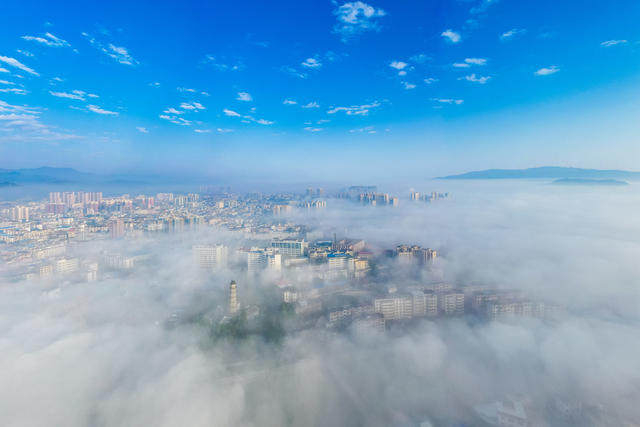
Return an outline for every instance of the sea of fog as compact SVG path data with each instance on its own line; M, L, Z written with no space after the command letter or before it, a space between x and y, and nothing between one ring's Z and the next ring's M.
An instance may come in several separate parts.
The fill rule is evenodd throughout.
M325 210L294 213L288 220L310 224L317 236L362 238L378 249L405 243L434 248L440 253L434 279L462 285L475 283L520 290L531 297L564 308L554 321L529 318L482 322L459 318L419 321L410 327L381 334L334 334L319 326L288 334L279 340L212 341L208 320L227 304L229 279L237 279L239 299L246 305L267 301L278 278L271 275L250 276L232 261L228 269L203 276L193 265L191 246L198 243L226 243L231 249L243 244L243 236L210 228L195 233L82 243L70 249L71 253L98 260L101 253L151 254L151 262L125 275L103 275L93 284L57 279L46 281L0 279L0 426L177 426L344 426L449 425L472 425L477 409L510 398L525 405L531 425L571 425L570 421L558 417L558 408L568 408L593 425L639 425L640 421L640 237L640 185L617 187L561 187L541 181L431 181L408 183L378 189L401 197L399 208L365 206L329 198ZM409 190L449 192L450 198L430 203L408 201ZM103 190L107 194L144 192L142 188ZM404 275L399 266L389 279L400 283ZM2 189L3 194L19 195L20 189ZM38 188L40 198L55 188ZM304 281L304 269L291 282ZM0 276L9 268L0 264ZM175 314L180 321L167 323ZM55 191L80 190L56 187Z

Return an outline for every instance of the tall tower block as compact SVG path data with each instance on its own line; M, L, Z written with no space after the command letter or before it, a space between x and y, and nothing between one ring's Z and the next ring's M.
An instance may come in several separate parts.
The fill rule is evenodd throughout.
M233 279L230 284L230 291L229 308L229 312L232 314L236 314L239 309L239 305L237 299L237 285L236 283Z

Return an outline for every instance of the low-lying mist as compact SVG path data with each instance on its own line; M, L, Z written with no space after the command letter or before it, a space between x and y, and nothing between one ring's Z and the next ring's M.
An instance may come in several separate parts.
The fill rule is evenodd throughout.
M282 280L271 273L253 275L246 272L246 255L236 254L235 249L260 244L257 238L211 228L189 233L86 242L69 249L96 259L105 253L145 254L145 261L131 271L102 274L97 282L81 283L62 279L3 281L0 291L0 426L178 426L344 426L449 425L473 425L478 408L511 398L526 406L529 425L556 425L588 420L594 425L640 425L640 219L640 192L635 184L622 188L562 188L529 182L443 182L440 190L430 181L423 190L450 191L452 198L431 203L402 199L399 207L363 205L329 198L326 209L298 212L285 219L310 225L310 237L363 238L375 251L412 243L438 250L438 262L420 278L408 278L399 265L392 266L389 286L404 280L443 281L459 286L477 284L517 290L561 308L553 319L526 318L480 321L460 317L417 321L409 327L357 334L332 332L323 327L299 328L270 340L259 334L240 340L216 339L210 320L227 307L229 281L238 281L238 296L244 307L272 301L276 282L304 281L304 268ZM192 245L221 243L229 246L229 265L224 271L202 272L193 264ZM581 412L580 418L560 417L562 411Z

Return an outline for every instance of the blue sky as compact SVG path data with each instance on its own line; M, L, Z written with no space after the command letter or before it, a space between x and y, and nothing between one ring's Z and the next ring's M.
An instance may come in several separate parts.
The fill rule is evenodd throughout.
M637 140L640 86L640 2L474 0L333 2L311 0L302 2L118 2L3 2L0 28L0 167L66 166L99 171L162 171L260 176L268 173L295 176L372 176L385 172L404 176L427 176L494 167L525 167L549 164L591 167L639 169L640 151Z

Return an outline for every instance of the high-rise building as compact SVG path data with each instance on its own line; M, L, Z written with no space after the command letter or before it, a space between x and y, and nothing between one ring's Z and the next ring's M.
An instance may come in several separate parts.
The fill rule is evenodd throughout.
M271 242L271 248L278 250L280 254L284 257L301 257L305 255L308 245L309 244L303 240L305 239L276 239Z
M268 250L267 257L267 265L269 270L276 271L281 271L282 267L282 255L272 250Z
M111 237L114 238L118 238L123 236L125 232L125 225L123 220L119 218L118 218L111 220L109 224L109 232Z
M47 213L56 214L60 214L64 213L65 207L66 206L62 203L48 203L47 206Z
M63 259L56 260L54 264L54 268L56 273L61 274L66 274L71 273L77 271L79 266L79 262L78 258L61 258Z
M258 248L252 248L247 254L247 264L249 272L255 272L260 271L267 267L267 255L265 250Z
M433 317L437 316L438 312L437 296L435 293L418 291L412 292L413 304L413 317L422 317L424 316Z
M88 265L87 272L87 281L89 282L93 282L97 280L98 267L98 263L92 263Z
M348 259L347 254L343 253L331 253L327 255L328 265L329 269L335 270L339 270L346 269L348 265Z
M233 279L230 283L230 287L229 308L229 313L234 314L238 312L239 308L239 304L237 298L237 285L236 283Z
M427 293L419 291L415 291L410 295L399 296L391 298L376 299L374 302L374 311L383 315L385 319L390 320L408 319L414 317L435 317L438 313L438 296L433 293Z
M66 208L68 209L72 208L72 207L75 202L75 193L73 192L64 192L62 195L62 201Z
M428 265L434 262L437 256L437 252L435 250L428 248L422 248L416 245L411 246L405 245L398 245L395 252L399 263L403 265Z
M10 210L11 219L15 221L29 221L29 209L28 207L20 206L16 206Z
M55 204L62 203L62 196L60 192L50 192L49 195L49 203Z
M439 310L442 314L447 315L460 315L464 314L464 294L460 292L451 292L449 293L443 293L438 295L438 300Z
M374 311L383 315L385 319L389 320L410 319L413 315L413 299L409 296L398 296L400 297L377 299L374 302Z
M205 269L213 269L226 267L228 256L228 248L223 245L217 245L213 246L209 245L199 245L193 246L192 251L194 260L199 267Z
M274 271L280 271L282 267L282 255L277 250L257 248L253 247L247 254L247 264L249 272L256 272L267 268Z

